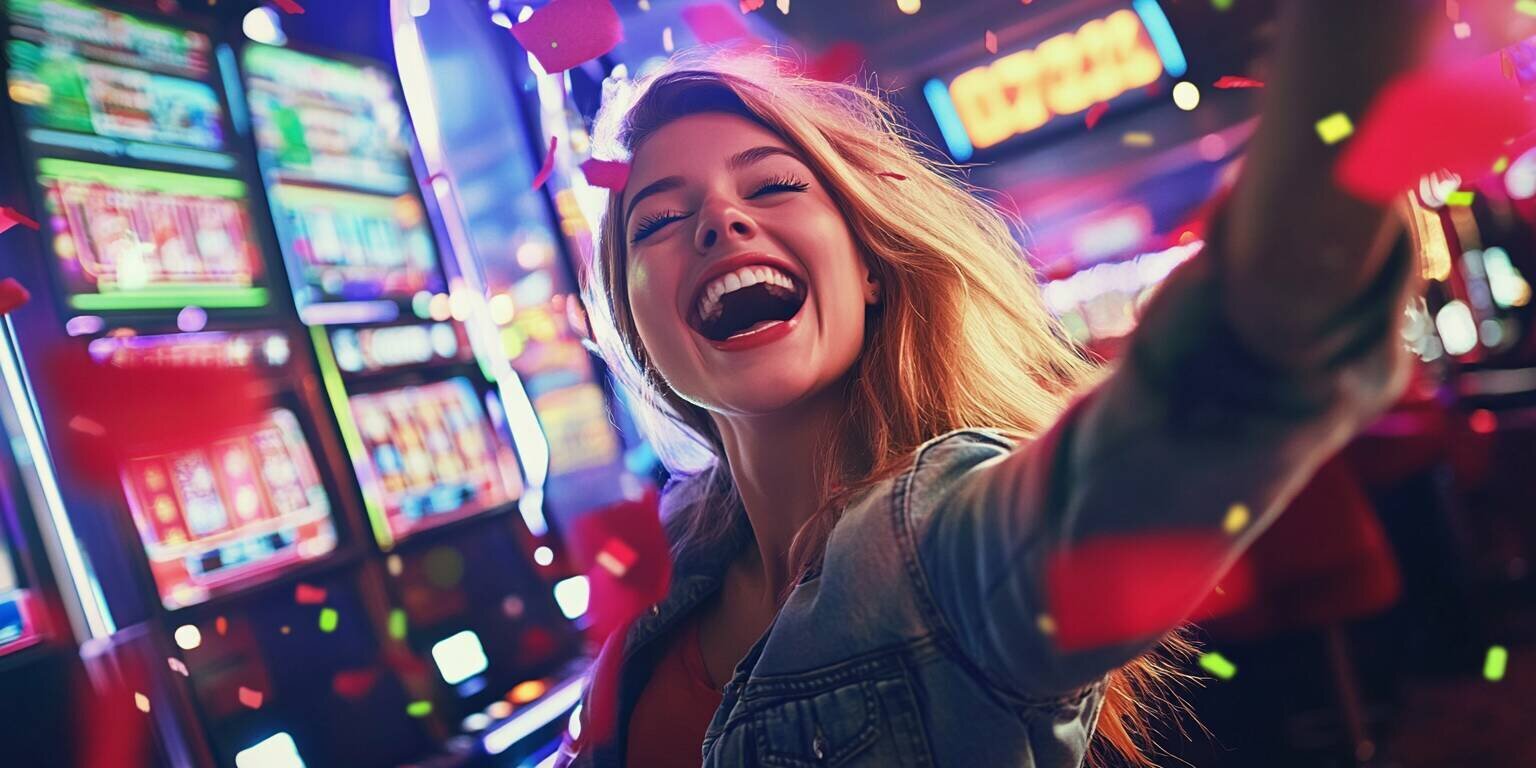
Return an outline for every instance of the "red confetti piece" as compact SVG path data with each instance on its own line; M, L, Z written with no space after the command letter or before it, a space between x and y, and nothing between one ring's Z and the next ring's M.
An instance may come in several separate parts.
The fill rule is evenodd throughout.
M246 369L146 364L127 366L94 363L81 348L72 345L58 349L45 360L39 378L42 390L50 392L61 412L70 414L70 429L60 433L60 447L80 480L101 488L120 489L119 468L153 442L155 452L200 449L226 436L231 431L261 421L270 406L270 394L255 375Z
M544 159L542 166L532 181L532 189L537 190L545 184L552 172L554 161L554 154L557 147L558 136L550 136L549 148Z
M6 278L0 281L0 315L8 314L26 303L30 298L30 294L15 278Z
M763 7L765 0L739 0L739 6L741 13L745 14L753 12Z
M996 34L990 30L986 30L984 37L984 46L987 51L992 54L996 54L998 49L998 42Z
M327 590L323 588L303 583L298 583L295 589L295 602L302 605L314 605L324 603L327 596Z
M907 176L894 172L884 171L876 174L881 177L890 178L899 181L903 181L907 180Z
M1246 77L1230 76L1223 76L1213 83L1213 87L1220 89L1259 88L1265 87L1265 82L1255 79Z
M367 695L373 688L378 678L378 672L373 669L342 670L333 676L332 689L341 698L352 700L360 699Z
M40 230L40 224L13 208L0 206L0 234L19 224L35 231Z
M273 0L275 5L285 13L292 14L299 14L301 15L305 13L305 9L293 0Z
M562 72L609 52L624 38L620 18L609 0L554 0L535 12L527 21L513 26L511 32L523 47L534 56L545 71L552 74Z
M265 696L262 692L251 689L241 685L238 690L238 699L241 704L251 709L259 709L262 705Z
M622 540L615 538L608 541L595 557L596 563L610 573L619 578L623 578L638 558L638 553Z
M628 163L620 161L612 161L590 158L582 163L580 167L589 184L618 192L622 192L627 184L630 167Z
M1092 130L1109 108L1108 102L1098 102L1088 109L1085 115L1085 124L1088 129Z
M1503 153L1506 141L1529 133L1536 126L1530 106L1524 101L1518 85L1501 77L1496 57L1488 57L1468 65L1411 73L1389 84L1366 114L1335 167L1335 180L1341 187L1364 200L1384 203L1400 192L1413 188L1421 177L1442 169L1467 177L1477 177Z
M866 59L864 49L856 43L842 41L831 46L814 59L806 68L805 75L810 78L829 82L842 82L857 75L865 65Z

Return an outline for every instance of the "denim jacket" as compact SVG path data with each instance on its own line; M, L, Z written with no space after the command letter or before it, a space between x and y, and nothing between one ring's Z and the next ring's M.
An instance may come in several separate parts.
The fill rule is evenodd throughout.
M1249 351L1220 318L1212 266L1199 256L1176 271L1150 305L1121 365L1037 439L1018 445L986 429L964 429L936 437L917 449L907 471L878 485L847 508L828 539L821 568L797 584L771 625L738 665L700 747L703 766L881 766L1018 766L1052 768L1082 765L1102 706L1107 674L1153 645L1161 634L1075 654L1057 651L1042 615L1043 563L1051 552L1098 535L1221 529L1234 501L1251 508L1254 523L1231 535L1209 573L1208 589L1325 459L1392 401L1402 386L1405 358L1395 330L1412 271L1407 248L1401 248L1379 280L1314 341L1330 362L1311 371L1281 370ZM627 721L671 630L719 589L728 562L752 540L745 514L738 508L733 533L721 547L679 554L669 595L603 652L620 654L615 738L604 744L566 745L564 757L578 767L615 768L623 764Z

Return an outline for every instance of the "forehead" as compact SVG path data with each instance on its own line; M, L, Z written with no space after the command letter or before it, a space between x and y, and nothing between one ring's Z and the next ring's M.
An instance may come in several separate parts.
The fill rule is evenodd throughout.
M700 113L679 118L668 123L650 135L634 152L631 159L631 175L627 188L637 190L659 178L723 165L731 156L745 149L762 146L773 146L793 149L776 134L756 122L736 115L721 113Z

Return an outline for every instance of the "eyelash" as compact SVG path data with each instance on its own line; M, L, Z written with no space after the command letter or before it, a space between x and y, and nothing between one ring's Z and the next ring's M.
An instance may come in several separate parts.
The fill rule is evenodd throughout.
M632 240L632 244L640 242L671 222L685 218L687 214L672 209L642 219L638 222L636 232ZM754 199L765 194L781 192L806 192L810 184L788 175L772 177L750 195L747 199Z

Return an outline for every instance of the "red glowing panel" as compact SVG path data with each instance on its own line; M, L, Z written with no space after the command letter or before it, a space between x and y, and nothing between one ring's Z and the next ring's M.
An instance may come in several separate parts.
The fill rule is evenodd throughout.
M497 439L473 388L465 378L456 379L376 393L354 395L350 400L351 414L362 441L363 455L353 457L373 514L380 514L391 538L398 539L417 531L468 516L512 500L522 491L512 451Z
M329 501L307 443L293 413L275 408L261 421L196 449L135 456L122 469L122 484L164 606L175 609L202 602L223 590L266 576L292 564L324 555L334 549L336 539Z

